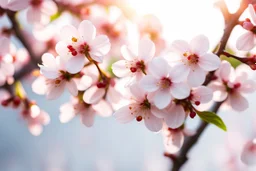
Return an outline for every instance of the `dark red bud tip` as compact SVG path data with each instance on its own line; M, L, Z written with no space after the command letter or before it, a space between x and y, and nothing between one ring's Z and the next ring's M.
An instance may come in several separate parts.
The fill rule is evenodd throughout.
M136 120L139 122L141 122L143 118L141 117L143 116L140 116L136 117Z
M21 101L22 100L18 97L14 97L13 102L14 106L17 107L20 105Z
M133 74L134 73L137 71L137 68L133 67L131 67L130 70Z
M242 85L240 83L236 83L234 86L235 89L236 87L236 89L240 87Z
M3 100L1 103L2 106L7 107L9 103L9 100Z
M77 51L73 51L70 53L74 56L78 55L77 54Z
M198 105L196 106L200 105L200 101L195 101L195 105Z
M192 119L196 116L196 112L192 111L191 113L190 111L190 116Z
M107 84L104 82L98 82L97 85L98 88L105 88Z

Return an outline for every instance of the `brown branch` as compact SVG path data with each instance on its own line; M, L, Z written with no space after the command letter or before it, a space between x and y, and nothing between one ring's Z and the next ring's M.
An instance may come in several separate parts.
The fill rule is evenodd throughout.
M219 47L216 53L215 54L219 56L223 53L225 49L230 36L233 29L238 23L239 19L241 15L247 7L249 2L248 0L243 0L241 3L239 10L235 13L234 14L230 14L226 11L227 12L223 11L228 9L224 6L221 10L224 16L225 22L225 29L222 37L220 41ZM209 124L205 122L202 121L199 125L194 136L188 137L186 139L180 151L177 156L170 158L173 160L173 164L172 171L179 171L181 167L185 164L188 159L187 154L190 150L197 142L202 134ZM211 111L216 113L219 109L221 105L224 102L215 102L213 106ZM204 85L208 85L211 81L214 75L214 71L209 73L204 84Z

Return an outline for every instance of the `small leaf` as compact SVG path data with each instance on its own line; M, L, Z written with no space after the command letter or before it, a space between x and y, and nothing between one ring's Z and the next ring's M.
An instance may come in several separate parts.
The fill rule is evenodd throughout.
M197 115L204 121L215 125L225 131L227 131L226 125L225 124L220 117L213 112L205 111L201 112L197 111Z
M57 12L57 13L51 16L50 17L50 22L52 22L59 18L61 16L61 12Z

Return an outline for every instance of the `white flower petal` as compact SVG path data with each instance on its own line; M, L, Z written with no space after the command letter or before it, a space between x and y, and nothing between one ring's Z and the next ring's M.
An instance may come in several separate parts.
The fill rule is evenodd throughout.
M205 54L201 56L200 56L198 64L200 67L206 71L211 71L215 70L219 68L221 62L219 57L217 55L209 53Z
M183 99L189 96L190 92L190 87L185 83L172 83L170 90L171 93L173 97L177 98L178 99Z
M171 131L169 136L164 138L164 142L166 150L168 153L173 154L178 152L182 146L184 142L184 135L182 131L174 130Z
M211 90L210 88L203 86L199 86L201 87L198 87L193 90L192 89L193 99L195 101L199 101L201 103L207 103L212 100L213 94L212 88Z
M68 41L66 42L71 42L72 40L72 38L77 38L78 40L79 36L77 29L73 26L71 25L65 25L67 26L63 26L60 31L60 35L64 35L60 37L64 39L62 40Z
M147 116L144 120L145 125L149 130L153 132L157 132L161 130L163 126L163 120L154 116L155 115L150 114L150 115L147 119Z
M209 41L207 37L203 35L199 35L195 37L190 41L190 46L193 53L197 54L199 56L204 54L208 51L209 47Z
M132 121L135 117L135 116L131 114L131 112L129 108L129 106L130 106L132 105L128 105L126 106L125 106L121 108L118 110L113 114L116 120L121 123L127 123Z
M70 79L72 80L66 82L66 85L68 89L71 94L71 95L76 96L78 95L78 91L76 83L75 84L74 80Z
M159 79L163 78L168 76L170 67L166 61L162 58L158 57L159 58L154 58L149 64L148 69L150 73L151 74L155 77Z
M94 56L101 57L107 55L107 54L110 50L111 45L107 36L103 35L100 35L96 37L90 44L90 52L92 59ZM100 62L99 60L98 62Z
M172 104L168 110L167 110L168 112L165 118L165 121L168 126L169 127L173 129L175 129L179 127L184 123L186 115L184 110L182 106L180 105L178 105Z
M249 106L247 99L244 97L239 93L235 92L236 93L231 93L229 96L229 101L232 108L237 111L242 111L246 110Z
M85 92L83 96L84 103L85 102L89 104L95 104L99 102L103 97L105 94L105 89L103 88L98 88L97 86L93 86L86 91Z
M171 81L176 83L186 81L186 80L188 76L190 71L190 67L187 67L189 66L183 64L183 63L176 65L173 67L171 69L169 73L169 75L171 79Z
M245 33L239 37L236 43L236 48L239 50L245 51L249 51L255 47L255 42L254 44L255 37L254 33L253 33L250 31L249 31Z
M49 79L54 79L58 77L59 75L59 74L58 70L50 68L40 65L39 64L40 69L40 73L44 76Z
M61 123L66 123L73 119L75 117L75 113L73 105L69 103L67 103L63 105L60 107L60 112L59 119Z
M73 57L68 60L66 64L66 69L69 73L74 74L75 74L81 71L83 68L85 64L85 62L86 62L84 57L82 56L76 56L78 57Z
M50 18L50 16L55 14L55 12L56 14L58 9L56 4L57 3L55 3L52 1L43 1L41 5L41 12L49 16Z
M118 61L113 64L112 65L112 70L114 74L118 77L123 77L128 76L131 72L126 66L126 61L124 60L120 60Z
M145 91L149 92L153 92L159 89L159 88L158 84L157 86L158 80L154 78L154 77L150 75L147 75L143 77L140 81L140 87L144 89Z
M202 85L204 83L206 75L205 71L200 68L201 67L197 67L192 70L190 72L188 76L188 82L190 86L195 87Z
M170 52L171 51L177 53L182 56L183 56L183 54L190 51L190 49L189 44L185 41L181 40L177 40L175 41L171 44Z
M241 158L242 162L246 164L247 165L251 166L256 164L256 146L255 139L252 140L246 143L241 154Z
M94 25L89 21L87 20L83 20L80 24L78 30L80 37L82 37L83 40L87 43L91 42L95 37L96 35L96 29Z
M89 127L93 126L94 122L95 115L95 111L91 108L86 109L88 110L84 110L80 113L81 117L81 120L84 125L88 127Z
M92 107L97 113L98 114L103 117L108 117L112 115L113 113L113 111L110 104L106 101L105 100L101 100L100 102L94 105L92 105Z
M153 57L155 53L155 44L148 38L142 38L139 43L139 59L140 59L147 62L148 61L150 61Z
M154 104L155 104L157 108L162 109L166 107L170 104L172 98L171 95L168 90L159 90L155 93L154 100Z
M46 92L47 88L45 80L45 78L41 76L37 78L32 84L32 88L33 92L37 93L35 94L44 95Z
M61 41L57 43L55 47L55 49L58 54L59 55L63 57L68 56L70 56L70 53L68 47L67 49L68 44L63 41Z
M124 59L129 60L129 61L133 60L137 58L137 55L134 54L131 49L127 46L122 46L121 49L122 57L123 55Z
M57 98L61 96L64 91L66 83L67 82L63 81L59 84L59 86L52 85L49 87L48 88L46 94L47 99L52 100Z
M250 5L248 7L251 18L254 24L256 24L256 15L255 10L252 4L248 4Z

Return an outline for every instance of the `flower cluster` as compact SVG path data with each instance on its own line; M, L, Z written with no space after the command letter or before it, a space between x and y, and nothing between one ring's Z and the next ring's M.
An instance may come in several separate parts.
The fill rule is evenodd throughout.
M256 82L251 78L250 71L256 69L256 56L250 54L251 57L240 58L225 49L227 40L222 40L220 45L212 53L209 39L204 35L197 35L189 42L182 40L175 40L170 43L165 40L161 23L157 17L152 15L143 16L136 20L121 8L126 5L116 4L112 1L89 1L84 2L80 0L63 1L59 0L1 0L0 5L0 15L8 17L12 24L11 28L0 27L0 86L9 93L1 99L2 106L7 107L19 108L23 119L28 123L28 128L33 135L38 135L42 132L43 126L49 123L50 119L47 113L40 109L34 101L29 100L19 81L24 75L37 76L32 85L32 90L39 95L45 95L48 100L59 99L66 89L71 96L70 101L61 106L59 118L61 123L67 123L76 116L80 117L82 123L88 127L93 126L95 116L109 117L113 116L119 123L128 123L133 121L144 122L147 129L153 132L162 132L167 153L176 154L182 147L185 137L193 136L196 132L187 130L187 120L198 117L204 121L215 125L226 131L225 123L214 113L219 109L211 110L207 107L213 104L225 104L240 113L250 107L245 95L256 91ZM249 4L250 19L238 22L246 32L237 41L237 50L250 51L256 46L256 14L254 5ZM256 155L255 140L245 145L241 160L248 164L252 164ZM26 10L28 24L32 24L32 35L19 27L17 15L22 10ZM10 38L14 35L18 38L25 48L16 49ZM240 63L236 66L221 55L237 59ZM40 70L34 70L38 66Z

